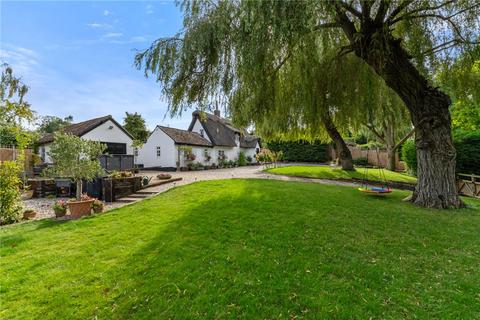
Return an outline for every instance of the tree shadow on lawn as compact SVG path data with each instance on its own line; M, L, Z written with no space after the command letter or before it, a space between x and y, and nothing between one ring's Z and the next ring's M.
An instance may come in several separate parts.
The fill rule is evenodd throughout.
M467 271L479 262L472 254L480 246L475 240L475 224L467 225L461 215L422 209L399 201L405 195L400 193L387 198L368 197L352 188L324 186L304 183L257 180L223 180L191 184L105 215L74 222L70 228L88 240L72 245L67 232L64 239L69 246L53 248L70 260L49 281L41 299L32 299L24 305L25 310L53 318L84 318L96 316L100 318L283 318L295 315L312 318L320 314L326 317L348 318L373 316L382 317L404 317L409 311L421 317L456 310L466 316L474 314L475 286L480 284ZM450 270L465 275L452 282ZM449 304L439 303L445 299L447 290ZM442 275L443 282L438 282L438 274Z
M427 316L435 313L436 304L444 299L449 284L442 284L433 289L431 284L438 279L430 271L443 269L447 261L455 260L454 264L462 264L455 255L459 248L434 227L439 225L438 217L427 217L430 226L418 224L419 214L426 214L424 209L409 215L409 204L393 202L399 200L381 197L359 198L355 192L345 192L356 201L357 212L340 204L341 196L334 197L335 191L298 190L293 203L287 190L277 193L263 192L262 188L250 188L246 185L243 192L234 196L218 196L200 203L178 219L173 221L147 245L133 255L118 276L128 274L128 287L113 299L117 314L127 315L133 318L155 317L194 318L231 318L312 317L319 314L335 317L405 316L405 312L416 312L417 316ZM461 312L471 312L461 293L450 295L453 310L460 300ZM392 204L392 210L375 212L374 205L378 205ZM332 197L328 203L318 203L314 197ZM471 302L475 300L475 286L469 285ZM459 286L468 283L469 277L460 281ZM430 248L424 248L426 242Z

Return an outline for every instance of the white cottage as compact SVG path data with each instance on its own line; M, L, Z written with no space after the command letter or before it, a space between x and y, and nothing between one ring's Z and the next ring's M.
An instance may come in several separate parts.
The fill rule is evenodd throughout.
M137 164L142 165L146 168L152 168L173 169L177 167L177 161L180 167L185 167L189 163L199 163L204 166L208 166L214 164L218 165L222 161L237 161L240 152L244 152L245 156L255 162L255 156L260 148L260 141L258 137L249 134L233 126L230 120L220 117L220 112L216 109L214 114L210 114L198 111L193 112L191 124L187 130L158 126L154 130L149 137L147 141L138 151ZM185 149L189 150L187 155Z
M102 142L107 146L105 153L111 157L102 159L102 164L109 170L111 166L120 169L125 169L129 167L133 167L133 156L134 152L133 145L133 137L110 115L101 117L66 126L62 130L63 132L81 137L83 139ZM47 134L39 139L39 153L41 158L44 163L52 163L51 159L48 154L51 144L54 140L54 134ZM120 165L121 160L122 161L126 162Z

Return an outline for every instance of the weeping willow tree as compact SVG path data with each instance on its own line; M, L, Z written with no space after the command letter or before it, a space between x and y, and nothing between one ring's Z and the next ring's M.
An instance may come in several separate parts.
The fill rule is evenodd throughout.
M275 80L282 76L281 72L290 60L305 53L303 49L313 43L322 46L323 62L330 57L356 56L360 64L368 65L405 103L416 131L418 170L418 183L411 200L422 206L440 208L463 207L455 185L455 151L451 137L450 97L431 85L430 75L434 72L438 61L456 56L478 44L480 3L468 1L431 0L419 1L402 0L350 1L188 1L181 4L184 15L184 26L175 36L156 40L150 48L136 55L137 68L143 68L146 74L153 74L161 84L165 95L169 99L171 114L178 114L189 107L205 108L213 100L232 101L240 92L249 92L253 95L244 98L257 107L234 112L254 120L282 110L275 102L279 84ZM339 89L324 97L322 91L316 99L333 101L323 105L322 110L335 111L335 102L344 100ZM355 74L345 75L343 82L348 82ZM322 76L330 79L329 69L325 69ZM305 71L315 67L307 64ZM296 80L284 78L283 82ZM242 110L240 104L234 109ZM357 96L366 94L358 91Z

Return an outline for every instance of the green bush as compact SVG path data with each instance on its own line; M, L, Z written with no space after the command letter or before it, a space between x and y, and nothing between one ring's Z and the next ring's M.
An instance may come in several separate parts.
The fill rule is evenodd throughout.
M17 162L9 161L5 161L0 164L0 225L13 223L19 221L22 208L20 200L21 193L20 192L21 179L19 178L19 174L21 171L21 165Z
M368 159L364 157L360 157L356 159L353 159L353 164L357 166L364 166L368 165Z
M405 162L408 169L413 175L416 175L417 171L417 162L416 151L415 142L412 140L408 140L403 144L402 149L401 159Z
M467 132L458 131L454 133L454 142L457 153L457 161L456 166L457 173L472 174L480 175L480 130L475 131Z
M238 166L246 166L247 164L247 160L244 152L242 151L239 152L239 153L237 162Z
M273 140L268 142L266 147L272 151L277 152L281 151L283 154L283 160L287 161L296 162L326 162L330 160L327 151L327 145L317 140L310 142L302 140L290 141Z
M457 173L472 174L480 175L480 131L464 132L460 131L454 133L453 140L457 153L457 158L456 167ZM402 146L402 159L406 164L409 170L416 175L417 163L415 143L411 139Z

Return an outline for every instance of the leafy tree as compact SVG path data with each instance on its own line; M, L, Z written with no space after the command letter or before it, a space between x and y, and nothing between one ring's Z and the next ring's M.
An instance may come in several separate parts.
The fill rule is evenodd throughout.
M51 176L69 177L75 181L76 185L76 197L77 201L81 201L82 187L82 180L92 180L98 175L104 173L98 158L107 147L100 142L87 140L81 138L73 135L61 133L56 133L54 140L48 153L52 160L53 166L47 169L47 174Z
M149 135L149 131L147 129L145 121L141 115L137 112L133 113L126 112L126 117L125 115L123 127L127 130L141 145L147 141Z
M332 93L322 89L314 101L307 105L317 119L326 111L334 111L341 106L346 109L367 93L342 90L342 86L358 81L367 86L370 77L358 77L363 73L344 73L340 67L335 75L329 68L331 62L355 58L360 69L366 66L384 81L405 103L415 128L418 164L418 184L411 198L414 203L427 207L441 208L462 207L455 182L455 151L451 137L450 97L431 84L431 77L440 61L455 58L460 53L471 50L477 43L480 27L476 19L480 10L479 3L467 1L434 0L414 1L409 0L345 1L246 1L184 1L181 6L184 12L184 25L181 31L173 37L158 39L150 48L136 55L137 67L155 75L169 100L171 114L178 114L193 104L204 108L210 99L229 100L234 113L255 122L273 114L292 115L282 110L282 105L275 103L277 95L285 91L281 84L294 84L299 80L298 73L284 72L292 60L304 61L312 48L321 60L305 64L303 71L308 72L316 67L324 71L315 73L335 83ZM319 86L304 82L307 91ZM310 127L311 123L299 121L305 127ZM297 119L304 116L302 108ZM314 96L306 95L305 101ZM345 112L338 112L339 117Z
M19 220L22 207L20 201L21 191L20 193L21 182L20 178L24 162L24 153L21 152L30 141L31 135L21 126L26 122L31 122L34 118L34 114L25 98L29 88L17 77L13 73L12 68L5 64L2 67L2 72L0 86L0 139L0 144L14 144L20 150L19 157L14 161L5 161L0 164L0 224L12 223Z
M395 170L396 166L396 162L397 152L401 145L415 133L409 118L408 111L405 107L404 103L400 100L397 94L393 92L389 88L382 85L376 92L380 101L378 104L373 104L374 107L369 110L366 114L367 119L364 124L367 129L372 133L376 140L384 145L387 153L387 160L386 167L390 170Z
M439 84L450 94L454 102L451 107L452 119L452 125L453 129L471 131L480 130L480 45L472 52L463 55L454 63L444 63L443 68L439 73L438 80Z
M59 117L55 116L43 116L39 125L38 130L41 133L53 133L59 131L64 127L71 124L73 122L73 118L70 114L70 116L63 118L63 119Z

